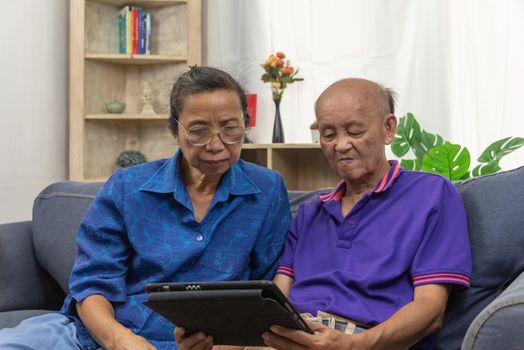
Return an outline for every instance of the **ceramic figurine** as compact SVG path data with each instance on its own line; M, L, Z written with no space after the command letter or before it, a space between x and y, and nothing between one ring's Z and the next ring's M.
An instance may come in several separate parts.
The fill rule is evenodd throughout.
M147 82L143 82L143 87L141 99L144 105L141 113L144 114L155 114L155 112L152 105L153 101L153 93L151 88Z

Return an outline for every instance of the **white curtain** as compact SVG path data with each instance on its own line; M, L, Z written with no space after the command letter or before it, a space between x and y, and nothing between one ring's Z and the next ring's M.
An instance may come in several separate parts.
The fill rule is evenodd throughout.
M251 131L251 138L260 143L271 143L274 110L269 86L260 80L263 71L260 65L271 52L284 51L293 65L298 66L304 81L290 85L284 94L281 107L286 143L307 142L311 140L309 126L314 120L313 103L317 96L331 83L344 77L360 77L376 81L393 88L398 92L397 117L411 111L424 129L441 134L446 140L466 146L470 150L473 162L491 142L507 136L524 136L523 86L524 78L524 1L519 0L286 0L204 0L204 63L225 69L242 82L247 91L258 94L257 124ZM501 162L503 170L524 165L524 149L519 149Z

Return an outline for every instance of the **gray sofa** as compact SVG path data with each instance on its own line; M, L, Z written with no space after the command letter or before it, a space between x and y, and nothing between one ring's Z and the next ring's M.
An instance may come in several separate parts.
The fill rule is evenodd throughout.
M463 198L467 212L473 255L472 287L468 290L454 291L450 299L444 325L436 337L435 349L524 349L524 236L524 167L513 170L457 183L457 187ZM101 184L88 183L60 182L51 185L42 191L35 201L33 209L33 220L0 225L0 328L13 326L25 318L58 309L68 291L68 281L75 254L75 232L82 217ZM311 198L315 193L290 192L290 202L294 212L300 203Z

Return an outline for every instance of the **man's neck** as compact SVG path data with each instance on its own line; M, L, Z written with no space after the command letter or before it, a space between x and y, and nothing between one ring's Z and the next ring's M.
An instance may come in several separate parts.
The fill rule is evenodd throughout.
M346 180L346 191L345 196L356 198L360 199L362 197L366 194L371 192L375 189L378 184L387 173L390 170L391 166L388 161L384 161L378 169L378 170L372 173L367 177L360 181L356 181Z

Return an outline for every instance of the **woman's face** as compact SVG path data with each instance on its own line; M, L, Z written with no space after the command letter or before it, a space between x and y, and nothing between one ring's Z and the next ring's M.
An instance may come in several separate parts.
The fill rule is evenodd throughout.
M239 160L243 141L233 144L225 144L217 132L221 130L228 130L237 126L243 128L243 111L241 107L240 100L236 92L228 90L218 90L210 92L203 92L191 95L185 98L183 108L179 116L179 125L177 134L175 135L184 157L190 167L189 172L211 177L219 177L227 171L229 167ZM206 127L213 132L210 142L204 145L195 145L191 141L187 131L205 133Z

